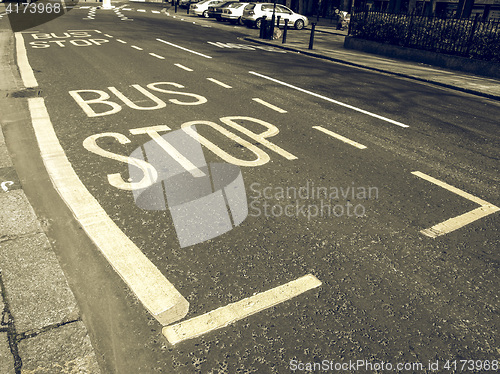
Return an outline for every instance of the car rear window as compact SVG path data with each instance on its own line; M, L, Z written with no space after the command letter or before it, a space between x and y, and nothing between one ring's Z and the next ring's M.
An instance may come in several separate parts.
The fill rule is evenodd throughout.
M253 3L249 4L245 7L245 10L253 10L255 8L256 4L251 4Z

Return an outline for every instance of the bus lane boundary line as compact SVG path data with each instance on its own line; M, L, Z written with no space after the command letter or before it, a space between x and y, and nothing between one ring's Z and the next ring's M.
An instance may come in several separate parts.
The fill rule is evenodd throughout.
M309 274L282 285L241 300L216 309L204 314L163 328L162 333L172 345L203 335L209 332L223 328L240 320L286 301L291 299L305 292L321 286L322 282L313 275Z
M54 129L43 98L28 98L28 104L32 124L40 151L41 157L54 187L89 237L95 244L107 260L148 311L164 326L175 322L181 319L188 313L189 303L156 267L142 252L117 226L83 184L72 167L58 139ZM28 83L38 86L32 69L29 64L22 34L16 33L16 51L17 61L23 61L23 65L18 65L22 75L27 76L33 76L33 80L28 79Z
M500 211L500 208L488 202L457 188L423 173L415 170L412 174L458 195L475 203L481 206L461 215L449 219L426 229L419 231L424 235L433 238L447 234L473 222L496 212Z

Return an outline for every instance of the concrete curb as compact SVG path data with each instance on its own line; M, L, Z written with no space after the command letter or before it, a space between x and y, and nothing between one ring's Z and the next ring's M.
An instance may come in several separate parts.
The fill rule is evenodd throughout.
M356 63L342 59L332 57L316 52L312 52L306 49L296 48L264 41L258 38L250 37L244 37L244 40L251 41L260 44L277 47L282 49L300 53L309 56L317 58L329 60L351 66L362 68L369 70L393 75L439 86L487 98L500 101L500 95L489 94L484 92L436 81L431 79L426 79L408 74L393 71L386 69L378 68Z

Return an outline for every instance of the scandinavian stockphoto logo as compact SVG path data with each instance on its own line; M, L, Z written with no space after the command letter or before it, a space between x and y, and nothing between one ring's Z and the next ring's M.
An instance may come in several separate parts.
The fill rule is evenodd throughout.
M354 182L345 186L318 186L312 181L307 181L301 186L268 186L255 182L250 185L250 217L288 217L305 218L309 221L318 218L353 217L360 218L366 216L365 201L378 199L379 192L377 187L369 186L355 186Z
M145 161L153 166L157 174L148 176L153 183L146 187L133 189L133 194L136 205L142 209L147 210L169 210L172 218L181 248L197 244L224 234L243 222L248 214L247 199L241 170L235 165L224 163L207 163L200 143L196 138L196 130L193 125L189 134L181 129L157 137L137 149L129 156L133 159ZM129 166L130 179L142 179L143 171L132 163ZM189 159L184 155L189 154Z

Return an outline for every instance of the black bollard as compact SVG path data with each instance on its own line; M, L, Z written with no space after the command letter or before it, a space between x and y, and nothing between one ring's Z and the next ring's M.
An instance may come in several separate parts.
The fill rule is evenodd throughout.
M279 29L280 21L281 16L279 15L278 14L277 19L276 25Z
M282 42L283 44L286 43L287 32L288 26L288 19L286 19L285 18L284 23L283 37Z
M174 8L176 14L177 12L177 10L178 0L174 0Z
M260 32L260 36L258 36L262 39L265 39L266 35L266 17L264 16L261 21Z
M309 49L312 50L313 48L314 39L314 35L316 23L312 23L311 26L311 31L309 45Z

